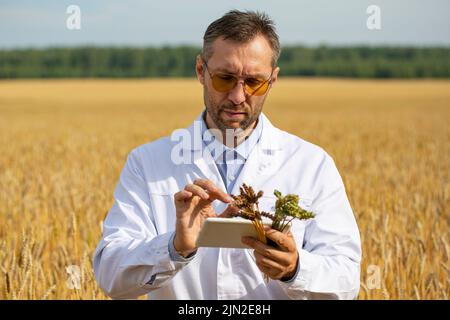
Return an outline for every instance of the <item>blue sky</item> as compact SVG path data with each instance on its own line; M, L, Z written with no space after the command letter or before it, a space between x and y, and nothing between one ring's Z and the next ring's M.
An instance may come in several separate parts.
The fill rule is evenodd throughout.
M450 46L450 1L446 0L353 0L269 1L265 0L253 1L230 1L184 0L168 1L132 0L70 0L38 1L0 0L0 48L92 45L137 46L189 44L200 45L207 25L230 9L245 9L265 11L275 20L282 44L294 44L317 45L321 44L340 45L368 44L373 45L415 45L422 46L439 45ZM65 9L72 4L78 5L81 10L81 30L67 30L66 25L67 14ZM367 15L366 8L372 4L378 5L381 10L381 30L368 30L366 26Z

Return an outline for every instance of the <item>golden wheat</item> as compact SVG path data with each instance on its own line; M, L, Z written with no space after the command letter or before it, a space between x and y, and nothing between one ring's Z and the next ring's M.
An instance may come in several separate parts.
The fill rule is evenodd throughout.
M101 223L112 203L113 192L127 153L136 146L170 133L173 129L187 126L202 109L202 93L200 85L194 80L38 80L34 81L0 81L0 299L102 299L106 297L97 286L92 273L92 254L101 234ZM449 299L449 244L450 86L450 81L379 81L282 79L274 86L264 110L275 125L323 147L333 156L342 175L360 228L363 250L360 299ZM72 265L80 271L79 289L70 274Z

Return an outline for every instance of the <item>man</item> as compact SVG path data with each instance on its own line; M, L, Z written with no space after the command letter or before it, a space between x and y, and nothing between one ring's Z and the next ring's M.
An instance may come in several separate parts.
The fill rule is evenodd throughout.
M276 65L280 50L279 41L272 22L264 13L231 11L207 27L202 53L196 60L197 76L204 89L205 110L190 128L137 148L130 153L115 191L115 202L104 223L103 237L97 248L94 261L96 279L107 294L114 298L132 298L145 294L151 299L354 299L359 291L360 258L361 254L359 232L340 177L332 159L321 149L297 137L275 128L261 112L267 95L277 80L279 69ZM276 188L284 194L291 193L300 195L300 206L316 213L316 218L306 221L294 221L290 233L286 234L271 229L267 231L267 237L275 242L277 246L268 246L255 239L243 237L242 241L250 249L212 248L196 248L196 241L205 219L219 215L224 218L237 211L229 194L237 194L243 182L265 193L259 204L261 210L270 211L275 202L273 192ZM262 274L271 278L267 282Z

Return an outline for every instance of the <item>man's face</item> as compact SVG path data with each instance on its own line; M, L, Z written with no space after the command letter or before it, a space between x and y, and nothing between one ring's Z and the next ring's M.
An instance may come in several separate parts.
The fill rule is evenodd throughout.
M204 61L198 56L196 68L198 77L204 88L204 101L208 114L218 128L223 131L227 129L240 129L244 130L254 124L261 112L265 100L270 89L264 94L259 96L248 94L244 89L243 79L269 79L272 73L272 84L276 81L279 70L279 68L275 68L272 72L272 50L267 40L262 36L258 36L247 43L239 43L229 40L225 40L221 38L216 39L213 44L213 53L207 62L207 66L208 70L205 70ZM226 92L219 92L213 86L211 76L216 74L223 75L232 75L240 79L235 87Z

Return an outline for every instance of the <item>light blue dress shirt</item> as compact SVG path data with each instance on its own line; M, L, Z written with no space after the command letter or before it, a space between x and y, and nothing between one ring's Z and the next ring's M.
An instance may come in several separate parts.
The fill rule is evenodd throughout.
M258 119L256 126L249 136L246 137L244 141L235 148L230 148L216 139L208 129L205 120L205 113L203 113L202 130L203 144L210 152L220 173L228 194L230 194L234 186L235 182L251 152L258 142L261 136L262 128L261 119Z

